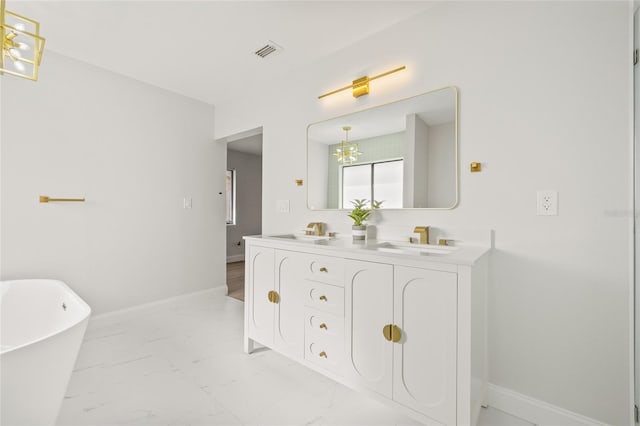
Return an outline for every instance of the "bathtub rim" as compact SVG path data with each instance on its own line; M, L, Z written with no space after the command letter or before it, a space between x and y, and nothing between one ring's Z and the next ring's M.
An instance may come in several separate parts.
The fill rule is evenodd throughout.
M40 342L59 334L63 333L81 323L88 320L92 312L91 307L64 282L56 279L42 278L26 278L24 279L0 280L0 288L6 284L12 285L19 285L20 282L31 281L35 281L44 282L62 287L66 294L76 301L80 305L82 314L80 318L75 322L67 327L44 335L37 338L4 350L0 350L0 355L4 355L17 350Z

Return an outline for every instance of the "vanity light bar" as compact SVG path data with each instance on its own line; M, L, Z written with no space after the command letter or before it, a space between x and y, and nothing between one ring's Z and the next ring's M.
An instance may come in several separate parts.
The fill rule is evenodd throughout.
M402 66L397 68L372 77L364 76L355 80L353 80L352 84L330 92L326 93L317 97L320 99L335 94L348 89L353 89L352 93L355 98L365 95L369 94L369 82L376 79L383 77L402 70L406 69L406 66Z

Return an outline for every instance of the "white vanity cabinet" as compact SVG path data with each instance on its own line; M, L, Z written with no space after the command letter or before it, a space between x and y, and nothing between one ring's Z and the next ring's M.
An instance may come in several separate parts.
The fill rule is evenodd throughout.
M457 302L457 273L398 266L394 269L393 308L393 324L399 332L399 341L393 344L393 400L415 410L445 424L456 424Z
M462 425L475 424L486 388L486 322L487 248L460 252L448 258L392 255L359 247L296 243L255 237L247 239L245 326L245 351L251 352L254 340L279 352L346 385L371 395L400 409L406 414L426 424Z
M250 246L248 250L248 260L245 264L246 268L246 281L249 285L245 284L246 304L249 314L245 330L253 339L282 353L294 357L303 357L304 327L303 321L304 311L301 301L305 294L305 289L301 282L304 271L304 255L293 251L277 250L268 247ZM245 351L251 352L250 342L245 341Z
M351 260L346 263L346 309L347 367L345 378L358 386L369 389L445 424L456 424L456 366L457 274L453 273L370 262Z
M349 260L346 266L346 287L345 295L346 307L345 323L347 367L345 373L345 378L360 387L369 389L387 398L392 398L392 389L393 345L383 337L383 328L393 322L393 265L365 261Z

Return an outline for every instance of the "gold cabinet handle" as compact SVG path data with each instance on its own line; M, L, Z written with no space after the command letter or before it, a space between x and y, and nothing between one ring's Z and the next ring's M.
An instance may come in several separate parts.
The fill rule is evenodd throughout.
M388 341L391 341L392 339L392 334L391 328L392 330L392 325L390 324L388 324L383 327L383 334L384 338Z
M395 343L399 342L401 340L402 334L401 330L398 326L394 325L392 327L392 333L391 338L392 336L392 341Z
M321 323L319 326L320 329L325 329L326 331L327 327L326 323Z
M395 343L399 342L401 340L402 334L401 330L398 326L390 324L388 324L383 327L383 335L387 341L391 341Z
M327 297L324 295L323 295L319 297L319 300L327 302L325 301L327 301Z
M323 351L319 353L319 356L325 358L327 358L327 355L325 351Z
M272 290L268 292L268 300L272 303L279 303L279 295L276 291Z
M320 267L319 271L322 272L326 272L324 273L328 272L328 269L325 267Z

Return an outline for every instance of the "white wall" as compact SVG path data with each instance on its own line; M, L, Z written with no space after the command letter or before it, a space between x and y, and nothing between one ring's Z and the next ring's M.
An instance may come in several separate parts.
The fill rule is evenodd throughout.
M263 232L268 234L289 232L313 221L325 221L332 230L348 232L350 222L344 212L315 212L307 210L305 192L294 186L294 179L305 175L304 160L307 124L452 84L460 87L460 207L450 211L383 211L378 233L394 231L407 236L414 225L461 226L495 230L495 248L491 259L490 318L490 382L604 422L620 425L630 423L630 362L629 297L631 242L629 215L615 213L631 209L630 127L631 55L628 3L622 2L448 2L317 62L312 69L297 70L259 91L216 105L216 134L221 137L264 124L264 171ZM317 96L362 75L382 72L404 64L407 70L371 83L371 94L354 100L347 92L318 101ZM555 217L536 216L536 192L539 188L559 190L560 214ZM291 199L291 212L285 215L276 211L276 199ZM483 162L483 172L471 174L467 165L473 161ZM276 59L286 60L286 51Z
M455 193L456 183L456 171L451 165L456 164L455 151L455 145L451 142L455 140L455 126L452 122L443 124L428 126L428 146L427 165L426 169L428 174L427 180L428 184L427 197L427 206L445 207L449 207L454 205L456 201Z
M406 118L406 149L404 175L404 184L406 188L411 188L411 190L403 191L403 206L419 208L429 206L427 201L429 188L433 185L429 179L430 175L429 170L430 137L429 128L423 120L416 114L409 114Z
M65 57L46 50L39 79L36 83L8 76L2 77L1 154L1 279L43 277L63 280L88 302L94 313L101 313L197 290L224 285L224 194L224 151L224 147L213 142L213 107ZM86 197L87 203L39 204L38 195L65 197ZM183 210L183 197L193 197L193 209Z
M237 151L227 150L227 170L236 169L236 225L227 225L227 259L231 261L243 260L244 252L244 242L241 237L248 235L261 235L262 223L262 156Z
M332 156L329 151L329 146L323 143L310 141L308 148L308 162L309 166L307 183L309 196L308 205L314 208L325 208L328 204L329 193L331 193L329 185L329 156ZM335 156L332 160L335 161Z

